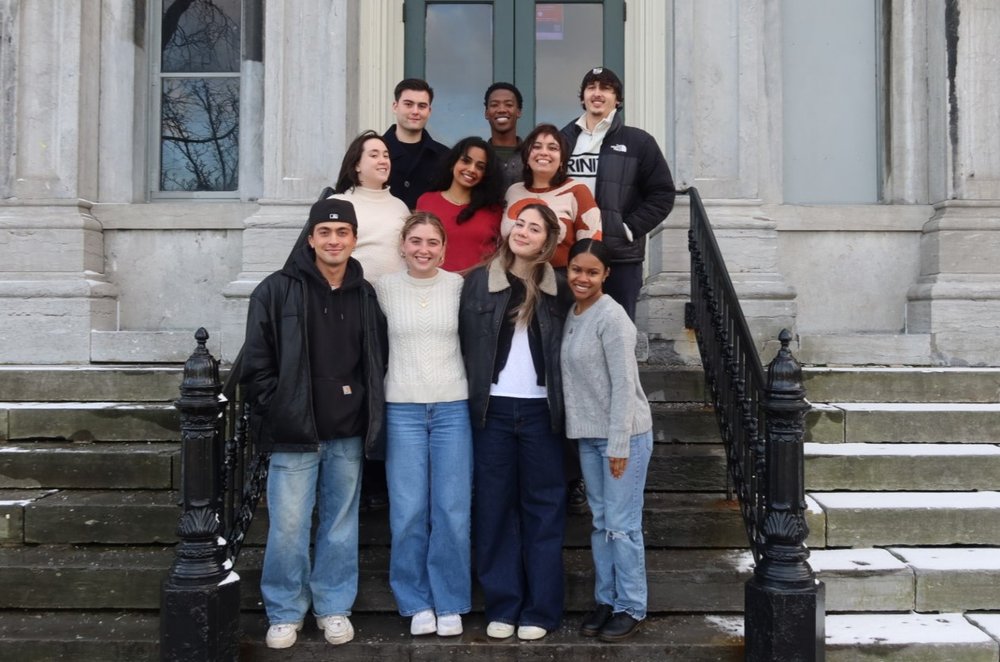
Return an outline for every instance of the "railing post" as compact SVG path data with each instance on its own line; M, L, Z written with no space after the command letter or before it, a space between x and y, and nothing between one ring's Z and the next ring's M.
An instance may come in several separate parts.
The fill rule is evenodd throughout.
M769 366L765 407L767 419L766 432L767 475L762 528L766 541L752 578L745 587L745 656L748 661L774 662L793 661L821 661L825 659L825 587L816 578L807 561L809 554L805 541L809 532L805 517L804 464L803 438L805 413L810 409L802 383L801 368L789 349L791 334L786 328L779 335L781 348Z
M203 327L196 332L197 347L185 364L180 398L174 403L181 417L181 462L182 512L177 529L179 541L175 551L175 560L161 589L160 636L161 661L194 661L238 660L240 591L238 576L227 566L225 541L221 537L220 511L222 467L218 448L221 438L217 431L224 405L219 398L222 386L219 379L218 363L204 346L209 336Z

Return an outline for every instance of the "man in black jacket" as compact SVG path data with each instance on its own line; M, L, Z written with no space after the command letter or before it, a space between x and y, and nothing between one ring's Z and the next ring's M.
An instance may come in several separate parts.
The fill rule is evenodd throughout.
M250 296L241 376L251 404L251 425L264 448L271 451L267 496L270 523L261 579L261 591L270 625L265 641L270 648L287 648L294 644L310 605L329 644L343 644L355 636L349 617L356 596L358 580L358 513L362 455L384 459L383 383L386 361L386 323L371 285L363 277L362 265L350 256L357 242L357 220L353 206L344 200L326 199L313 204L307 222L283 268L264 279ZM310 564L310 531L317 498L319 517L314 562Z
M673 206L675 190L669 167L654 138L643 130L625 125L620 109L624 100L622 83L616 74L605 66L587 71L581 84L579 96L584 112L579 119L566 125L562 131L573 148L568 171L571 178L589 185L601 211L603 240L612 251L612 266L610 275L604 284L604 291L613 297L634 321L638 295L642 285L646 235L667 217Z
M434 92L428 83L421 79L409 78L401 81L395 86L392 110L397 121L382 135L390 151L391 165L389 184L391 194L404 202L410 210L415 209L417 199L430 188L432 179L436 176L441 156L449 150L446 146L434 140L425 128L431 114Z

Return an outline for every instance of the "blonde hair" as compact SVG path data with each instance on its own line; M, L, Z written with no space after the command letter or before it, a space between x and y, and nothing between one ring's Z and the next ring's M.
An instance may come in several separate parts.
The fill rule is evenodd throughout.
M404 223L400 233L400 243L405 242L406 238L415 227L419 225L431 225L439 234L442 241L442 246L447 245L447 235L443 224L439 217L428 211L415 211L410 214L404 219Z
M536 306L541 297L540 284L545 272L547 264L554 254L559 240L559 221L554 211L543 203L530 203L522 209L519 216L528 210L536 210L542 218L546 231L546 240L539 254L533 259L531 277L523 280L526 292L524 302L512 310L512 314L516 325L527 327L532 322ZM510 273L516 257L509 245L510 234L506 240L502 241L490 262L498 261L505 271Z

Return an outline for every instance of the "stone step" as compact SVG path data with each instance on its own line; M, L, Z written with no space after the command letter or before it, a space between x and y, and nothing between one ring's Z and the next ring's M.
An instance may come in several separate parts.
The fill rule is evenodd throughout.
M813 403L836 402L968 402L992 403L1000 400L1000 367L874 367L870 366L828 367L805 365L802 372L807 398ZM640 371L641 381L650 402L701 402L705 399L704 374L700 367L688 366L643 366Z
M179 415L172 405L159 403L109 402L9 402L0 402L0 440L64 439L74 441L179 441Z
M916 591L915 611L937 611L1000 610L1000 550L994 547L950 548L925 548L893 547L888 550L914 570Z
M856 662L860 660L891 660L895 662L996 662L1000 653L1000 646L995 638L997 629L988 629L975 621L978 615L953 613L929 614L909 613L905 614L852 614L826 616L826 662Z
M845 442L864 443L1000 443L1000 403L901 403L839 402L816 405L806 416L806 441L841 443Z
M160 586L174 560L174 550L168 547L142 548L49 545L23 548L0 548L0 609L158 609ZM743 608L743 584L749 576L752 564L749 552L742 550L650 550L646 553L650 611L659 612L740 612ZM356 613L391 612L397 608L388 583L389 549L381 547L361 549L359 590L354 609ZM593 599L593 569L590 551L586 549L567 549L564 553L566 580L566 610L580 612L590 609ZM235 567L241 579L241 599L244 610L262 609L258 588L264 548L255 547L243 550ZM473 610L482 611L483 603L477 586L474 592Z
M918 490L964 491L993 488L1000 484L1000 446L983 444L841 443L806 443L804 447L805 457L805 483L808 490L825 491L840 490L863 491Z
M803 370L803 382L809 400L814 403L829 402L883 402L905 403L910 402L993 403L1000 400L1000 368L906 367L900 368L874 367L827 368L806 366Z
M177 443L76 443L54 442L24 442L0 444L0 488L15 488L170 489L178 487L179 471L179 447Z
M820 544L812 537L818 533L812 526L808 542L811 547L845 547L967 545L1000 545L1000 491L974 492L810 492L808 496L817 503L825 516L825 544Z
M0 490L0 514L7 529L1 540L5 542L37 544L148 544L173 542L179 513L177 492L144 490L122 491L84 490ZM645 497L644 520L645 542L648 547L707 548L731 548L745 546L745 535L738 505L720 493L650 492ZM388 545L389 535L387 511L362 514L359 534L362 545ZM588 547L591 527L590 515L571 515L567 520L566 547ZM247 534L248 544L263 544L267 525L267 507L263 501ZM811 544L823 547L823 514L816 508L811 508L807 520L813 532Z
M848 612L1000 610L1000 548L813 549L808 561L826 586L827 612ZM160 585L175 557L171 547L107 547L52 545L21 548L0 548L0 609L157 609ZM742 612L744 584L752 572L752 556L748 550L649 549L646 556L650 611L684 613ZM357 612L391 612L396 607L388 585L388 549L381 547L362 549ZM567 549L564 554L566 577L566 610L583 612L591 605L593 572L589 549ZM259 585L263 548L253 546L243 551L235 568L242 579L241 594L243 609L261 609ZM483 604L477 588L473 608L480 612Z
M569 615L561 628L538 642L522 643L515 639L500 641L486 639L483 619L475 614L464 619L466 632L459 638L410 637L405 619L392 614L359 615L351 618L356 630L355 641L335 649L326 643L312 621L308 620L294 647L283 651L270 651L262 644L267 624L261 613L247 613L242 618L241 660L325 660L332 654L347 662L455 659L477 661L552 660L658 661L667 659L714 662L743 660L742 619L732 615L651 615L633 639L612 646L578 636L579 615ZM860 660L890 660L897 662L995 662L1000 654L1000 614L833 614L826 617L826 659L830 662L856 662ZM57 659L110 662L159 659L159 618L155 612L59 611L13 611L0 613L0 658L22 662L46 662Z
M414 638L409 635L407 620L393 614L352 615L356 636L351 643L335 648L326 643L310 617L293 648L280 651L267 650L263 642L268 623L261 613L243 614L240 659L244 661L282 659L287 661L329 659L331 655L346 662L461 659L476 662L529 659L563 661L602 659L608 662L636 662L671 659L699 662L737 661L742 659L742 637L733 633L742 627L739 619L727 616L651 615L632 639L620 644L609 645L577 635L581 615L568 615L560 629L537 642L523 643L514 638L501 641L487 639L482 616L472 615L464 618L465 632L461 637L441 638L434 636ZM158 659L159 617L153 612L0 612L0 659L22 662L46 662L57 659L108 662Z
M0 367L0 402L170 402L178 398L182 375L182 366L125 365L115 366L83 365L75 366L43 366L5 365Z

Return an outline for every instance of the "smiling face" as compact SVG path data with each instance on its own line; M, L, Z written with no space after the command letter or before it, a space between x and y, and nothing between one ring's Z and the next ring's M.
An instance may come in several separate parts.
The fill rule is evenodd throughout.
M516 124L521 115L521 110L518 106L516 97L513 91L501 88L493 91L486 102L485 116L494 134L503 134L516 132Z
M590 253L580 253L572 258L568 264L567 273L568 282L574 297L578 304L585 308L601 297L603 290L603 284L610 271L596 256Z
M316 258L316 265L324 275L329 270L335 270L343 267L350 257L357 243L357 237L352 224L341 222L322 222L315 225L308 239L309 246L314 249Z
M542 253L548 236L545 222L540 212L536 209L529 208L522 211L515 220L508 239L509 246L514 255L525 260L532 261Z
M392 109L395 115L397 127L409 132L419 132L423 130L431 113L431 102L429 93L421 90L403 90L400 94L399 100L392 103Z
M364 142L359 162L355 168L362 187L372 189L382 189L388 180L391 169L391 161L388 148L380 138L370 138Z
M560 168L563 157L559 140L551 134L543 133L538 135L529 148L528 159L528 165L532 172L536 186L545 186Z
M485 174L487 166L487 154L482 148L473 146L468 148L464 154L455 162L452 171L453 183L467 189L472 189L481 182Z
M616 108L618 101L614 88L600 81L592 81L583 89L583 104L587 114L598 121L606 117Z
M428 278L435 275L439 266L444 261L445 241L439 230L429 223L419 223L411 227L407 232L402 242L401 249L407 269L407 273L414 278Z

